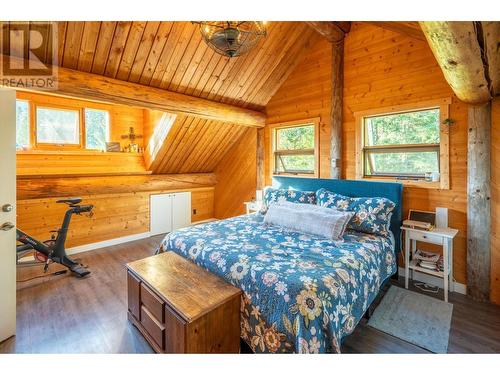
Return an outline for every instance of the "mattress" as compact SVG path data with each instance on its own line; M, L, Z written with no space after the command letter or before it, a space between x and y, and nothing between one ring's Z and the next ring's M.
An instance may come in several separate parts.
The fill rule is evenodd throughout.
M163 248L171 250L224 279L243 291L241 310L241 336L256 353L313 353L340 352L341 340L352 332L379 291L384 281L397 271L393 240L389 237L347 231L339 242L265 224L262 215L252 214L180 229L167 235L163 241Z

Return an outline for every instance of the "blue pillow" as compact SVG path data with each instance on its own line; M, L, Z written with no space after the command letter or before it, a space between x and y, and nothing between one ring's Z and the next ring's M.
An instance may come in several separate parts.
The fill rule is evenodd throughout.
M263 201L264 205L264 210L266 210L270 203L275 202L281 201L285 201L297 203L312 204L316 204L316 196L315 192L309 191L303 191L283 189L276 189L270 187L265 189Z
M316 192L317 202L318 205L342 211L353 211L355 214L348 224L347 228L366 233L388 236L390 233L390 223L392 212L395 207L395 203L386 198L380 197L358 197L354 198L345 196L331 192L325 189L320 189Z

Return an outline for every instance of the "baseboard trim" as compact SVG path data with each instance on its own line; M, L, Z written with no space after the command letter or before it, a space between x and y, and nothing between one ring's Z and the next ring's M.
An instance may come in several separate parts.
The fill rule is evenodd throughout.
M146 238L153 236L149 231L141 233L130 235L103 241L82 245L66 249L66 253L69 255L95 250L102 248L125 243ZM190 225L196 225L210 222L218 220L215 218L211 218L205 220L194 222Z
M414 281L418 281L443 288L444 284L442 279L438 277L415 271L413 276L415 276ZM455 281L453 285L454 287L454 292L466 295L466 285L459 283ZM399 267L399 275L404 277L405 273L405 269L403 267ZM412 273L410 271L410 280Z
M150 232L145 232L143 233L135 234L112 239L83 245L70 248L66 249L67 254L70 255L79 253L98 249L106 247L120 244L150 237Z

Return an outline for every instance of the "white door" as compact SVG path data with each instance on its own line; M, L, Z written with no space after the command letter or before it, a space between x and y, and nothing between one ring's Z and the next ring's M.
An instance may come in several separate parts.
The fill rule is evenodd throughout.
M16 322L16 270L15 251L16 241L15 232L16 214L15 210L16 190L16 157L15 150L16 128L15 116L16 96L14 90L0 89L0 158L1 162L0 173L0 285L0 342L15 334Z
M185 227L189 226L191 223L191 192L183 192L172 194L172 230L174 230Z
M170 194L160 194L156 195L150 195L150 234L154 235L166 233L172 231L172 199Z

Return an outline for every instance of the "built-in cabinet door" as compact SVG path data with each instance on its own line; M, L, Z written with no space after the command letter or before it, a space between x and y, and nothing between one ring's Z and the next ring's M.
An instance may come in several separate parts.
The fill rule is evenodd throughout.
M171 194L160 194L156 195L150 195L150 234L154 235L167 233L172 231L172 201Z
M178 193L172 194L172 230L174 230L188 226L191 224L191 192L182 192Z
M180 193L160 194L151 195L150 200L150 234L154 235L167 233L180 228L188 226L191 224L191 192L178 192Z

